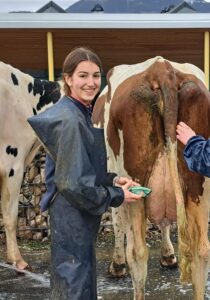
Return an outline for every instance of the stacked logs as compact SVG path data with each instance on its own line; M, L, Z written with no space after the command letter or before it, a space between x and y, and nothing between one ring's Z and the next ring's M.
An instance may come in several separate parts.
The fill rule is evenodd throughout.
M49 218L48 213L41 213L39 205L42 194L46 191L44 171L45 167L45 153L43 148L40 148L32 163L27 167L25 171L22 185L19 197L18 219L17 226L17 238L36 240L48 240L50 234L49 229ZM5 241L5 236L2 217L1 215L0 222L0 232L1 230L0 238Z
M49 236L49 218L48 213L41 213L39 205L42 195L46 190L45 183L44 168L45 170L45 153L43 148L40 148L32 163L26 168L26 170L19 198L19 209L17 231L17 237L26 239L41 240L47 240Z

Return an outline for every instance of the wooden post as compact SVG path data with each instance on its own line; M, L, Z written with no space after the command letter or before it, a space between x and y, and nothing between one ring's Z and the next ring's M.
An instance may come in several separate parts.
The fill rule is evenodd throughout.
M50 81L54 81L54 64L53 47L53 37L52 32L47 32L47 42L48 58L48 78Z
M204 35L204 69L206 85L209 90L209 32L205 32Z

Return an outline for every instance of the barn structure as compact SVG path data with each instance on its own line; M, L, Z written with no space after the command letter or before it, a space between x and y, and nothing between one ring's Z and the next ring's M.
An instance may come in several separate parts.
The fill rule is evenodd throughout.
M193 63L204 71L206 75L206 82L209 87L209 43L210 21L209 14L111 14L95 13L85 14L33 13L2 13L0 16L0 60L10 64L25 72L38 77L48 77L52 79L59 76L63 60L70 50L77 46L88 46L97 52L102 60L105 74L112 66L122 64L133 64L158 55L170 60L182 63L186 62Z

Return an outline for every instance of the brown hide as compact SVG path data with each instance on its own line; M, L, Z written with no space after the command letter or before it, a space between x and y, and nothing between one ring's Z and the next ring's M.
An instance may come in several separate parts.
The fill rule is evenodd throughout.
M164 127L162 111L163 105L163 98L162 93L156 72L154 72L154 65L144 72L133 76L124 81L116 90L112 99L110 110L109 121L107 130L107 134L110 147L114 150L115 156L119 155L120 143L116 143L117 139L119 142L118 129L122 129L124 144L124 168L131 177L139 180L142 185L147 186L152 175L156 161L159 155L164 153L165 142L164 137ZM165 187L165 183L163 179L149 187L153 188L153 192L146 202L147 214L152 221L159 223L167 216L170 220L176 220L176 206L173 192ZM170 198L174 199L173 203ZM161 194L159 191L161 188Z
M108 143L117 158L120 152L120 143L119 130L122 130L123 134L124 147L123 152L124 168L131 177L139 180L142 185L147 186L152 182L152 186L153 192L150 197L146 200L147 214L152 221L159 223L165 218L174 221L176 218L176 203L169 172L162 170L167 167L167 161L160 165L161 174L157 173L152 181L154 170L158 160L166 151L166 141L169 140L175 143L176 137L176 124L181 120L185 122L193 128L197 133L208 137L210 132L209 119L209 107L210 95L202 82L193 75L185 74L175 69L167 60L163 62L156 62L144 71L128 78L118 85L111 100L111 87L112 73L110 73L109 91L107 95L107 101L111 102L107 132ZM182 155L183 148L179 143L178 148L178 165L183 194L186 202L187 194L193 201L198 202L198 196L202 194L202 189L203 177L198 174L190 172L187 168ZM99 101L96 107L99 112L101 105ZM95 119L95 112L92 117Z
M99 99L98 97L96 102L95 102L93 115L92 120L96 127L103 128L104 126L104 107L106 99L106 95L102 95L104 96L99 96Z
M210 107L210 93L203 84L203 83L192 76L183 76L183 74L176 74L180 83L181 80L180 89L178 92L179 109L178 112L178 122L183 121L193 128L197 134L201 135L207 138L210 136L210 123L209 125L210 117L209 111ZM193 201L197 202L199 201L198 196L202 194L203 190L202 186L204 178L200 175L196 173L188 171L186 165L183 161L183 147L180 142L178 145L179 168L182 179L184 183L184 191Z

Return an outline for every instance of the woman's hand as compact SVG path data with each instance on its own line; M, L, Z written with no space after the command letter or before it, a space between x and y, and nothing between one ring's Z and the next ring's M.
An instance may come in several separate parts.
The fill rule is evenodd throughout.
M130 202L134 202L141 199L144 195L144 193L142 192L139 194L138 195L131 192L129 190L130 187L136 185L134 186L139 186L139 184L138 184L132 180L128 179L124 177L121 177L120 183L121 182L125 183L123 184L115 184L123 189L124 195L124 201L128 203Z
M177 126L176 133L177 131L177 139L185 145L186 145L190 138L196 135L196 134L188 125L183 122L180 122Z
M124 185L129 182L131 182L131 186L139 186L140 184L134 181L133 180L126 177L124 177L118 176L114 178L114 185L116 186L120 186Z

